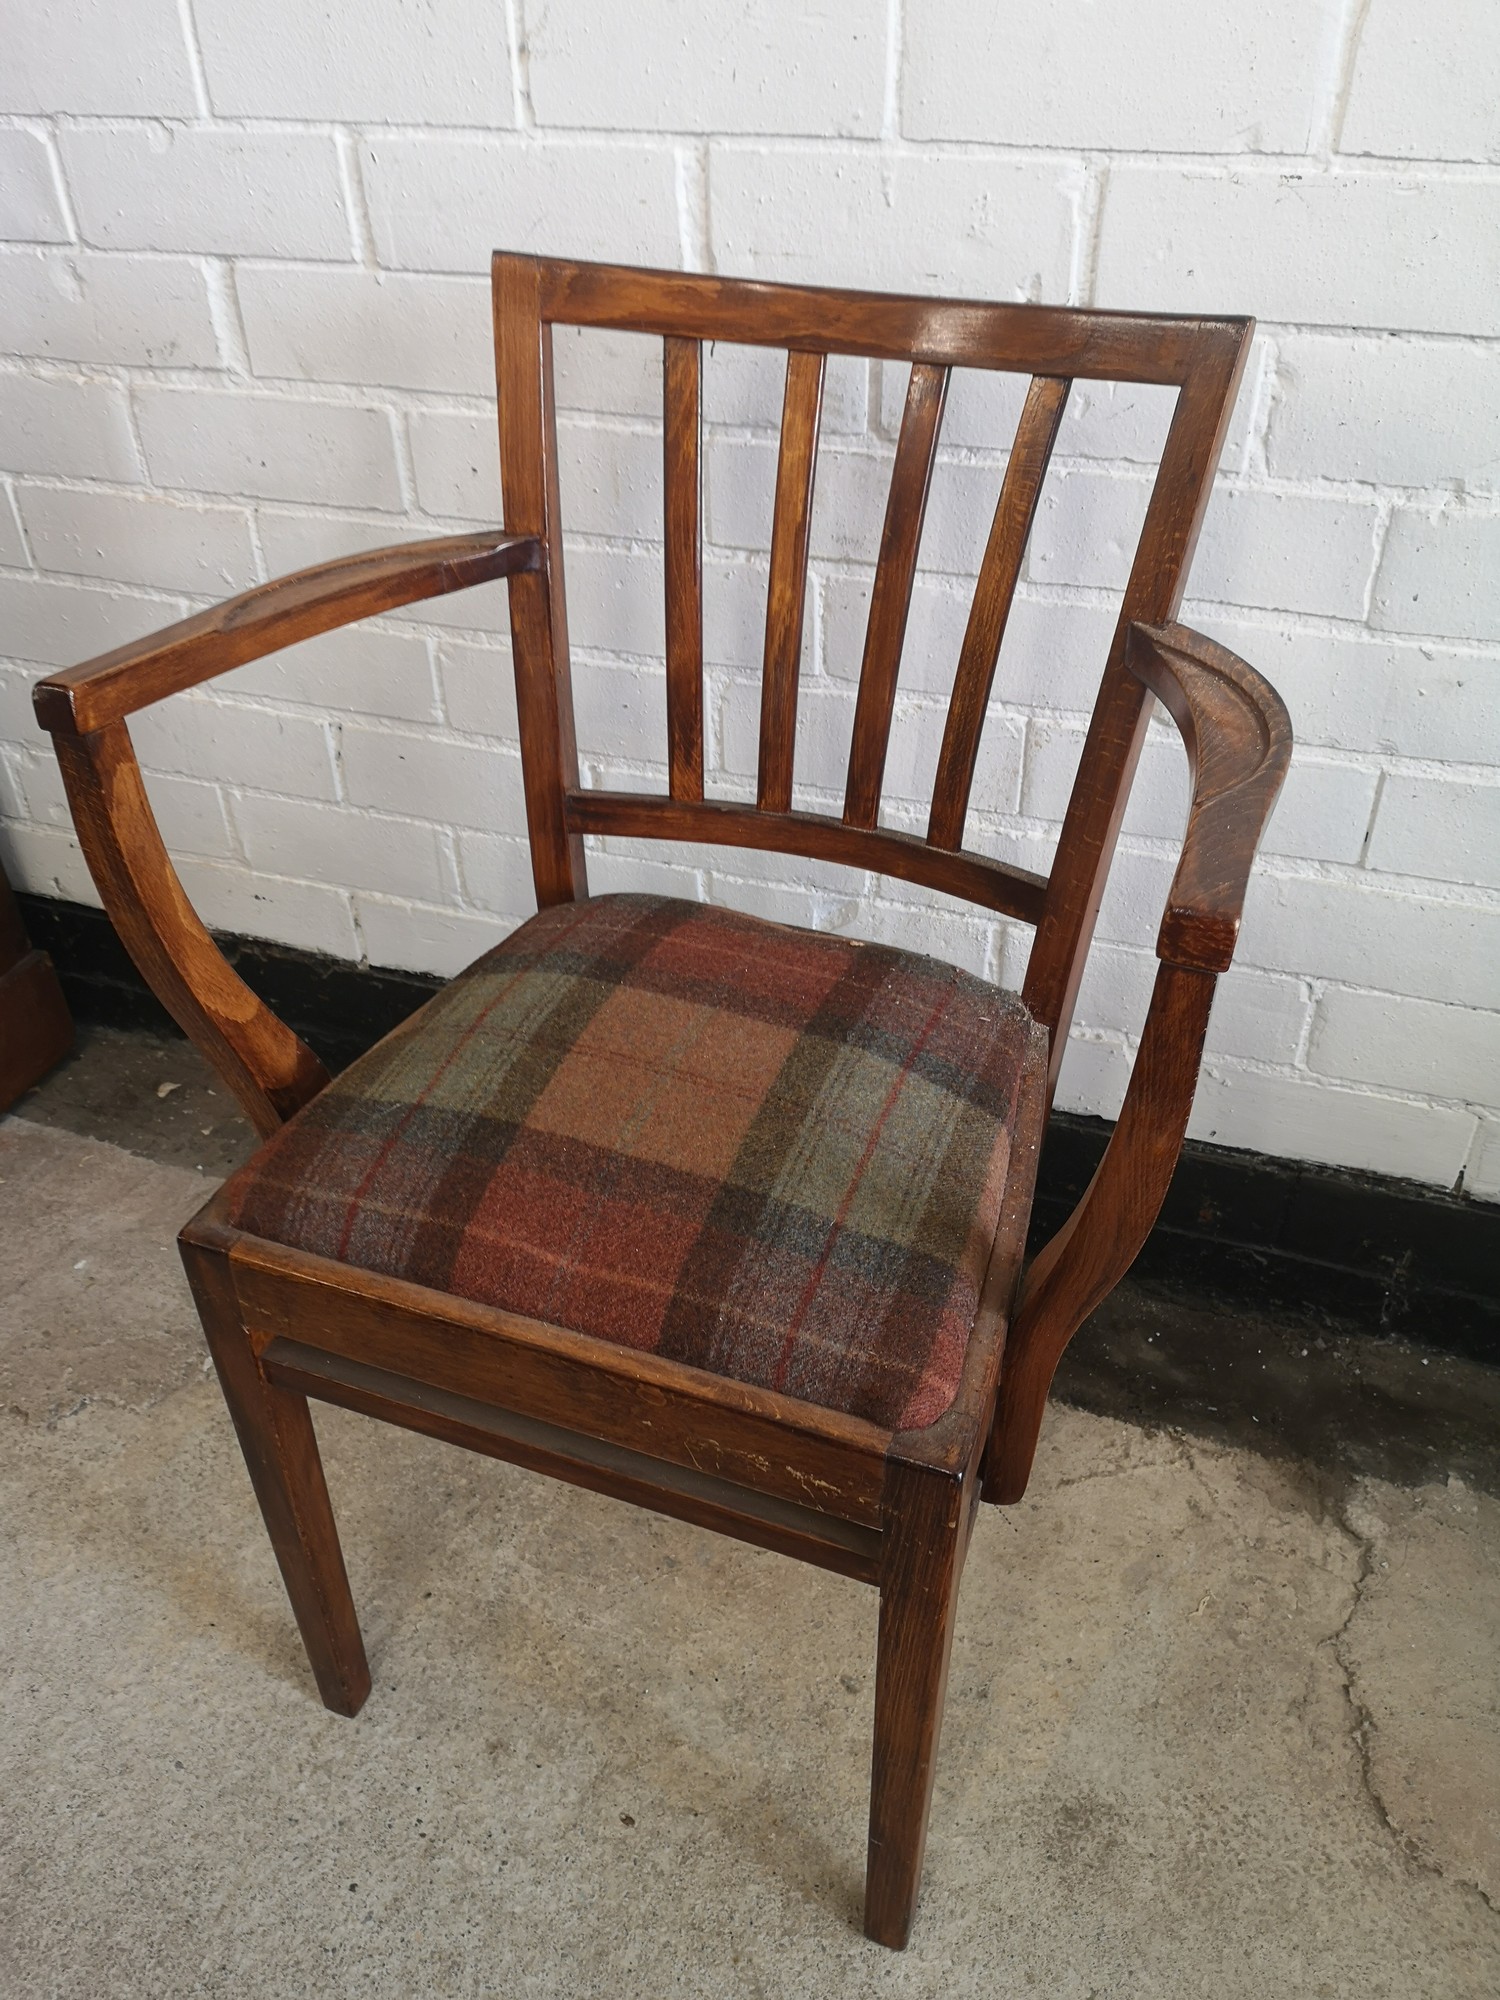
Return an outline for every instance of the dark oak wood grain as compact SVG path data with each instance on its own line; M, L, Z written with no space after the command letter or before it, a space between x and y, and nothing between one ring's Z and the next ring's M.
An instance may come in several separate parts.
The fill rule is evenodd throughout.
M1031 383L1011 449L963 641L938 764L928 831L928 841L947 850L961 847L984 720L1002 642L1047 469L1071 384L1066 380L1042 376Z
M798 687L807 585L807 567L818 432L826 364L825 355L794 351L788 354L784 406L773 521L762 688L757 803L762 811L787 812L791 804Z
M327 1081L310 1052L238 979L188 905L156 827L123 718L133 710L331 625L494 576L507 575L527 820L539 904L586 896L584 839L601 835L769 850L880 872L1037 927L1023 994L1032 1015L1003 1206L952 1406L925 1429L895 1434L812 1405L257 1239L229 1228L218 1196L184 1229L181 1242L211 1349L323 1699L352 1714L370 1684L307 1406L313 1396L878 1584L881 1597L865 1924L871 1938L904 1945L916 1906L960 1572L981 1498L1014 1502L1025 1490L1052 1375L1067 1340L1135 1257L1168 1187L1191 1106L1215 978L1231 961L1252 855L1286 769L1291 735L1278 697L1244 662L1174 622L1251 331L1250 322L883 296L496 254L493 299L505 531L385 551L302 574L42 683L38 715L54 735L82 845L111 917L153 987L226 1078L262 1132L271 1132ZM1015 869L963 847L975 762L1010 610L1071 380L1085 376L1177 385L1177 403L1050 874ZM552 353L554 321L662 337L668 795L582 788L574 733ZM1067 1223L1022 1272L1044 1121L1125 802L1155 697L1178 721L1193 783L1182 853L1156 941L1160 967L1123 1110L1096 1176ZM799 671L824 365L834 351L912 365L872 595L841 813L792 810ZM770 560L756 803L704 798L702 342L736 339L788 353ZM948 375L954 366L1002 368L1031 376L958 659L925 837L880 824L886 755Z
M898 677L929 490L950 371L919 362L911 371L873 587L852 737L844 811L846 824L872 829L877 822Z
M703 643L701 447L701 342L673 337L664 342L665 645L669 786L674 799L698 800L703 798Z

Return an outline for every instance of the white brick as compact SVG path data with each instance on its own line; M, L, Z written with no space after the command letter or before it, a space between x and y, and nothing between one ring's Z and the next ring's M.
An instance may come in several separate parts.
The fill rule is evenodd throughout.
M1215 491L1189 575L1189 589L1195 598L1354 619L1361 617L1374 564L1378 509L1373 501L1350 501L1334 497L1279 494L1250 488L1222 487Z
M1196 0L1149 0L1127 7L1100 7L1087 0L1057 0L1038 8L998 8L989 0L907 0L901 129L912 138L987 141L1017 146L1112 148L1180 152L1299 152L1309 145L1327 34L1335 9L1330 0L1275 0L1255 9L1204 7Z
M418 499L423 511L433 515L492 524L504 519L499 467L497 426L493 417L432 410L412 412L408 422Z
M499 747L481 748L433 736L420 736L394 730L377 731L346 724L341 731L341 760L349 800L357 806L441 824L509 834L524 833L525 819L519 753Z
M352 269L290 269L274 265L240 264L236 283L252 366L256 375L306 381L365 384L483 395L495 392L489 287L483 280L384 274Z
M146 787L162 836L171 853L231 859L236 853L229 827L222 793L216 785L153 772L146 779Z
M383 899L367 892L355 897L368 962L375 966L420 971L453 977L503 940L515 924L502 918ZM534 908L519 914L534 914Z
M574 420L558 422L558 456L562 519L567 529L574 533L660 541L663 534L663 445L660 433Z
M1002 299L1067 297L1080 173L1067 162L1039 163L815 148L780 150L716 143L710 155L710 205L716 268L726 273L816 283L915 289Z
M245 509L175 502L155 497L23 485L19 490L24 520L38 568L217 598L243 591L258 579L247 513Z
M215 367L220 359L203 272L182 258L113 256L99 253L21 250L0 256L0 350L73 362Z
M13 494L0 490L0 565L21 568L29 567L29 561Z
M1218 981L1206 1042L1208 1050L1272 1064L1290 1062L1298 1047L1313 1004L1303 981L1265 974L1236 964Z
M1500 1009L1500 908L1399 892L1372 879L1368 886L1350 881L1287 876L1260 869L1250 879L1239 951L1245 963L1297 975L1481 1008Z
M1430 877L1440 881L1500 887L1500 783L1390 773L1385 779L1368 855L1368 867L1388 872Z
M798 787L814 787L842 798L846 783L855 704L853 690L805 685L800 692L795 774ZM894 719L883 782L883 799L930 806L944 717L941 708L902 703ZM1010 814L1017 809L1021 767L1021 732L1014 720L992 714L987 719L973 788L972 808L975 812ZM759 684L739 684L727 691L723 707L723 760L726 771L739 776L754 775L758 762L760 703Z
M565 573L570 641L575 648L659 658L664 653L664 585L661 559L633 552L573 546L565 550Z
M1020 591L1012 604L994 684L994 698L1005 703L1084 711L1092 707L1116 624L1116 614L1109 606L1037 599ZM900 677L902 688L947 696L951 691L973 595L972 583L919 577L914 587ZM860 673L873 579L831 575L822 582L824 663L831 676L856 679Z
M420 539L431 531L385 517L368 520L341 514L321 513L309 514L262 506L256 514L269 576L276 577L357 553Z
M60 243L71 239L62 208L47 142L33 132L18 128L0 130L0 239L25 242Z
M0 818L0 863L13 887L98 908L100 899L74 834ZM4 760L0 759L0 777Z
M1219 604L1261 604L1270 610L1313 612L1327 618L1360 618L1374 563L1374 536L1379 516L1374 500L1341 500L1320 494L1274 494L1246 486L1221 486L1214 493L1187 582L1193 598L1210 598Z
M1315 759L1303 751L1297 751L1260 846L1266 854L1348 863L1359 861L1375 798L1377 775L1372 769L1343 762Z
M1027 557L1026 573L1035 582L1122 589L1128 576L1153 486L1146 476L1105 474L1088 468L1054 466L1044 484Z
M1378 627L1496 643L1500 638L1500 514L1485 515L1459 512L1448 508L1432 511L1398 506L1391 522L1376 581L1371 620Z
M1192 1139L1359 1168L1450 1187L1463 1167L1477 1123L1471 1113L1248 1070L1211 1058L1204 1066L1188 1130Z
M156 123L141 128L63 127L59 143L83 240L103 248L335 259L350 258L352 246L335 145L331 137L282 131L275 134L182 129Z
M552 328L557 408L661 419L663 403L663 349L661 340L652 336L557 324Z
M1492 255L1500 214L1500 182L1436 180L1413 175L1251 169L1230 171L1131 164L1111 167L1104 203L1096 295L1098 304L1138 310L1253 311L1265 320L1489 335L1500 321L1500 262Z
M1492 1104L1500 1100L1500 1014L1331 986L1320 998L1308 1059L1311 1069L1327 1076L1393 1088L1419 1095Z
M472 832L460 832L457 843L460 870L468 900L485 910L522 918L535 912L535 893L528 842L522 840ZM593 881L591 869L590 891L599 894L599 885Z
M254 867L273 874L302 877L341 886L439 902L452 893L453 884L436 827L290 799L247 795L236 798L231 809L248 859Z
M887 27L883 0L828 0L813 8L798 0L753 0L708 22L687 0L638 0L628 8L598 8L586 0L552 0L534 17L528 40L530 93L540 124L569 127L874 137L880 132L883 112Z
M1478 1129L1465 1169L1464 1190L1479 1199L1500 1200L1500 1117L1480 1117Z
M348 895L337 889L250 872L238 866L184 857L177 866L187 895L203 921L212 929L263 938L349 960L359 956Z
M362 152L362 168L377 250L383 264L418 270L486 274L493 249L672 266L681 263L674 150L669 144L521 139L457 139L384 136L369 142Z
M130 723L143 767L211 781L257 788L306 798L332 800L338 795L328 734L319 721L193 695L181 696L139 712Z
M820 448L815 483L810 545L814 558L873 563L878 555L894 459L889 448L854 447L830 440ZM770 440L711 438L707 453L707 523L709 538L723 547L770 550L778 445ZM1003 476L999 467L940 460L934 471L920 551L922 570L966 574L978 570Z
M263 0L251 11L238 0L193 0L211 102L218 113L233 116L509 126L514 119L503 9L482 0L448 0L439 8L420 0L339 0L337 5L310 8L298 0Z
M667 762L665 674L631 667L616 668L578 660L572 668L575 717L580 758L662 766Z
M512 663L509 648L474 646L455 639L444 639L439 650L439 677L446 717L454 728L465 733L492 736L515 746L520 741Z
M0 667L0 741L29 742L37 726L32 703L32 691L40 676L34 667Z
M48 5L13 9L7 14L5 62L0 67L0 109L17 112L193 117L199 111L179 10L174 0L48 0Z
M702 394L705 423L780 430L784 401L787 361L785 351L715 341L705 347ZM860 357L832 354L826 368L820 423L820 435L861 434L867 429L870 412L870 364ZM656 397L650 413L660 414L659 365Z
M214 683L226 695L246 695L311 706L321 711L424 722L435 720L437 710L428 640L419 636L362 624L332 631L244 666Z
M1441 0L1441 4L1413 10L1405 0L1372 0L1362 19L1339 143L1343 152L1484 162L1500 160L1500 46L1491 0Z
M188 609L181 601L139 598L111 590L22 576L4 576L0 578L0 654L49 666L77 664L178 620Z
M1130 1057L1118 1042L1097 1040L1075 1033L1068 1039L1061 1064L1055 1101L1057 1109L1116 1119L1131 1075Z
M169 488L393 511L402 505L391 420L384 410L232 392L204 392L143 386L135 392L140 431L152 479Z
M1500 763L1500 660L1373 634L1346 636L1314 631L1280 630L1228 616L1214 606L1189 606L1189 620L1246 658L1273 682L1288 703L1297 742L1360 751L1384 751L1411 757Z
M1055 449L1059 459L1075 456L1155 464L1160 458L1176 400L1176 390L1162 385L1079 379L1072 385ZM943 446L1008 451L1022 413L1029 376L1001 370L959 369L952 372L941 428ZM899 430L907 388L907 370L889 363L882 367L882 423L892 436ZM1224 457L1231 456L1237 432L1242 432L1247 420L1248 398L1242 397Z
M58 377L0 373L0 464L15 472L49 473L61 477L100 478L125 483L140 479L143 471L130 429L127 396L117 385Z
M1278 385L1267 445L1269 470L1277 477L1342 479L1410 486L1460 484L1470 491L1500 487L1500 346L1471 346L1455 342L1388 338L1373 341L1349 336L1287 335L1278 342Z
M658 844L652 857L642 853L620 853L614 845L604 852L600 842L591 838L588 844L587 867L590 893L656 893L693 901L709 900L702 871L672 857L678 853L677 845Z

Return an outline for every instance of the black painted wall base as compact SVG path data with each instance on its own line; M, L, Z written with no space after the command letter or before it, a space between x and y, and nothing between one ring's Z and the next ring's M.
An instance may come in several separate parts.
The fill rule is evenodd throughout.
M1480 1359L1500 1362L1500 1204L1481 1203L1409 1182L1188 1142L1157 1226L1135 1267L1139 1275L1178 1283L1256 1308L1316 1314ZM253 939L224 936L219 941L242 977L334 1070L344 1067L434 993L443 981L427 975L369 968ZM175 1031L173 1023L142 982L102 911L23 894L18 897L32 941L52 956L73 1011L82 1020ZM1063 1220L1096 1168L1112 1129L1105 1121L1058 1113L1052 1120L1043 1156L1033 1230L1034 1248Z

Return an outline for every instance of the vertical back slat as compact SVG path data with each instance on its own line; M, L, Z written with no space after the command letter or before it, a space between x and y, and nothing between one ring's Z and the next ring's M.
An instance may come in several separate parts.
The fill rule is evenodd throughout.
M1013 442L964 637L939 759L927 837L932 844L953 851L961 847L982 730L1000 649L1040 495L1070 387L1068 378L1037 376L1031 382Z
M919 362L912 367L886 511L868 622L853 731L843 817L846 823L867 829L876 826L900 663L909 612L915 569L950 370Z
M567 831L564 794L578 785L561 539L551 329L540 317L540 266L530 258L500 255L494 259L493 296L502 479L506 525L510 531L540 537L545 562L509 593L523 776L534 879L539 907L572 900L587 894L582 838Z
M1164 624L1175 619L1249 347L1253 322L1227 323L1212 341L1205 336L1201 358L1180 390L1066 813L1022 992L1032 1015L1048 1027L1052 1039L1051 1076L1055 1083L1094 925L1150 712L1147 692L1123 664L1129 623Z
M807 564L818 432L826 364L825 354L791 350L788 359L772 537L763 676L757 796L759 810L788 811L791 803L798 678L805 605Z
M703 645L701 545L701 342L669 335L664 341L664 431L666 684L670 796L681 801L703 799Z

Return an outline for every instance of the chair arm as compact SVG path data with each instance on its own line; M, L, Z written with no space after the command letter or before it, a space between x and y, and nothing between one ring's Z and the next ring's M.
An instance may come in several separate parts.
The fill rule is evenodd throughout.
M487 531L481 534L436 538L369 551L282 577L130 644L43 679L33 699L41 726L55 734L86 734L116 722L132 712L262 656L334 628L420 600L541 566L541 546L537 539Z
M1233 956L1247 883L1256 848L1284 780L1292 749L1291 723L1277 691L1246 663L1216 643L1180 625L1152 627L1132 623L1127 636L1125 666L1169 709L1182 735L1190 764L1192 800L1180 858L1158 939L1157 956L1167 963L1218 973L1227 969Z
M384 549L318 566L259 588L145 639L44 679L35 690L36 713L53 738L82 848L107 913L151 989L219 1072L265 1137L327 1084L327 1073L309 1048L240 979L192 908L158 830L124 717L139 708L287 645L386 609L540 566L540 543L492 531Z
M1228 651L1180 626L1132 626L1128 634L1126 659L1131 671L1168 706L1184 737L1193 774L1193 794L1183 846L1157 942L1158 972L1124 1104L1100 1165L1072 1214L1032 1261L1020 1286L1005 1356L984 1478L984 1497L1004 1505L1024 1495L1051 1380L1069 1339L1130 1268L1159 1214L1176 1166L1193 1102L1216 978L1231 962L1251 863L1289 763L1292 731L1283 704L1268 683Z

